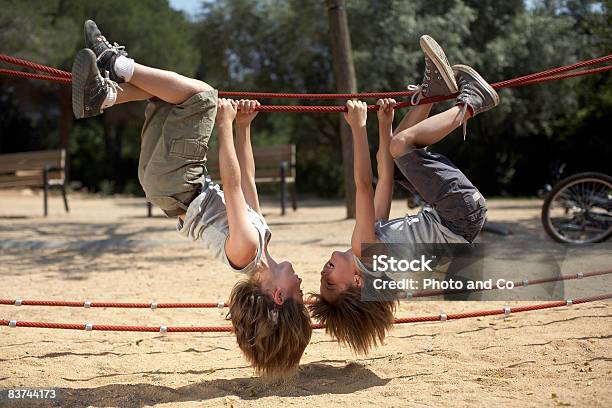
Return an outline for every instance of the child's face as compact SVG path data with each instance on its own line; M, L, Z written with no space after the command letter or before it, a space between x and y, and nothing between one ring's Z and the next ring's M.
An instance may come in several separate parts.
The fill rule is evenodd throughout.
M291 263L289 262L281 262L276 265L273 271L274 286L281 291L283 298L292 298L299 303L303 303L303 293L301 289L301 284L302 280L295 272Z
M343 292L353 286L360 287L361 283L361 277L354 265L353 253L350 249L344 252L334 251L329 260L323 267L321 272L320 289L320 295L326 300L332 302Z

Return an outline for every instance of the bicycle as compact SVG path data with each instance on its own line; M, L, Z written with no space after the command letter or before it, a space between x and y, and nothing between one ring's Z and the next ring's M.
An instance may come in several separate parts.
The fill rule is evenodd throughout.
M547 234L556 241L569 244L587 244L605 241L612 236L612 177L602 173L590 172L585 172L570 176L560 181L547 193L542 207L541 220Z

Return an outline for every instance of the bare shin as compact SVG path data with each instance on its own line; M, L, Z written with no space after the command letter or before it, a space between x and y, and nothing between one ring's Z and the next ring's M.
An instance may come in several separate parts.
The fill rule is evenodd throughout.
M134 62L134 73L130 81L130 83L150 94L172 104L180 104L199 92L208 91L214 88L202 81L186 77L171 71L167 71L142 65Z
M411 126L395 132L390 144L390 151L392 156L396 158L401 156L417 147L426 146L433 144L441 140L462 124L463 117L461 113L461 108L456 106L431 117L426 118Z

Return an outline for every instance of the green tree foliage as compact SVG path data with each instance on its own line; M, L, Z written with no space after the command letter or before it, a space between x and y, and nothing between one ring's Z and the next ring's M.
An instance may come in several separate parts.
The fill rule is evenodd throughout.
M200 58L193 36L193 26L181 12L171 9L166 0L108 0L96 2L85 2L73 0L38 0L20 1L0 0L0 52L70 71L75 52L84 47L83 22L90 18L95 20L110 40L129 45L129 53L140 62L173 70L191 76L195 75ZM142 120L143 106L128 105L116 107L102 118L75 122L69 147L71 159L71 178L94 190L110 185L120 192L135 179L139 144L139 124ZM27 81L2 77L0 81L0 111L13 107L21 112L20 121L1 121L0 151L20 151L35 148L57 147L59 143L57 102L62 86L38 81ZM17 134L20 138L10 137Z
M329 92L335 90L324 1L276 0L204 0L196 20L189 20L162 0L107 0L90 3L64 0L9 2L0 0L0 52L16 55L69 70L73 54L82 46L82 20L93 17L111 40L124 44L139 62L198 77L220 89L280 92ZM400 90L421 80L424 64L417 38L427 32L443 45L451 63L463 63L476 67L491 83L610 53L612 46L611 1L579 0L351 0L347 3L358 86L361 91ZM566 162L568 171L593 170L610 171L609 115L612 109L611 74L600 75L501 91L502 103L497 109L470 121L465 143L459 132L434 148L450 156L486 194L533 194L550 178L553 167ZM111 109L103 118L76 122L71 145L73 176L92 188L99 188L103 179L111 179L114 190L135 190L139 126L142 120L142 105ZM302 192L336 196L343 193L340 142L337 132L340 114L260 114L254 125L254 144L296 143L298 147L298 188ZM56 134L50 96L59 86L37 83L24 90L17 80L0 79L1 151L49 146ZM28 92L39 95L44 120L32 114L32 104L23 102ZM372 114L369 133L373 156L377 147L376 120ZM7 142L4 136L8 130L23 135L21 142ZM307 101L265 100L268 104L315 103ZM436 107L439 111L450 105L446 103ZM93 162L98 170L85 167Z

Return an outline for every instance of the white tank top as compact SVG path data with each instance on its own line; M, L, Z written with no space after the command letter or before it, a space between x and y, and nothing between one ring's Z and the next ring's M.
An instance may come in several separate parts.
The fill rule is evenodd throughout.
M208 177L206 177L201 193L190 203L184 221L178 218L177 230L180 234L189 239L200 242L203 246L212 252L214 256L235 271L249 274L256 270L263 255L265 248L271 237L271 232L264 218L248 205L248 218L258 233L259 243L255 257L248 265L241 269L234 268L229 261L225 252L225 242L229 234L229 226L225 203L224 194L220 187Z

